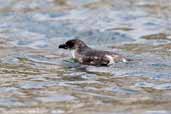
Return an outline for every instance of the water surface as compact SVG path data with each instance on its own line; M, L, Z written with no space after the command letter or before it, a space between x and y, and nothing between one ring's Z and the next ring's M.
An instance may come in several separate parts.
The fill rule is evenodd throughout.
M5 1L1 0L0 3L0 113L17 114L25 113L34 114L67 114L148 114L171 114L171 31L171 1L169 0L108 0L30 0L7 0ZM81 65L72 61L69 51L59 50L58 45L72 38L78 38L83 40L90 46L94 48L114 51L124 55L134 60L128 63L118 63L108 67L100 67Z

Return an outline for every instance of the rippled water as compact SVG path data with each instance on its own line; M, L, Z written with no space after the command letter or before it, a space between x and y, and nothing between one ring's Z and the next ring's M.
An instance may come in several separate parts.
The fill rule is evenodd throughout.
M10 114L19 114L23 113L32 114L84 114L171 114L171 13L171 0L0 0L0 112ZM128 63L118 63L109 67L104 67L86 66L75 63L71 60L70 52L58 49L58 45L72 38L79 38L83 40L90 46L94 48L115 51L135 60Z

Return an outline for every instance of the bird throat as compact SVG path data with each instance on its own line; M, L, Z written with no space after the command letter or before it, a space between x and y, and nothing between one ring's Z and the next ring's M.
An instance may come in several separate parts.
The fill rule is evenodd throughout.
M76 56L76 50L74 49L72 50L71 51L72 56L75 60Z

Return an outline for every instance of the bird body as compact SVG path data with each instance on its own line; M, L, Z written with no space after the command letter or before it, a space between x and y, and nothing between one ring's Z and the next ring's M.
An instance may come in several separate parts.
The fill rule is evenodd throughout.
M127 59L124 57L116 53L108 51L104 51L93 49L89 47L82 41L78 39L73 39L68 41L64 44L59 45L59 48L68 49L70 49L72 54L72 57L78 61L78 62L82 64L93 65L100 66L105 65L109 65L113 64L117 62L127 62Z

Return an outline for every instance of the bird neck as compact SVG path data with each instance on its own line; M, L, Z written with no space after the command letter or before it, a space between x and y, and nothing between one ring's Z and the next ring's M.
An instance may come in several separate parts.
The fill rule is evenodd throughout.
M75 60L76 56L76 51L78 50L74 49L72 50L71 51L72 56Z

